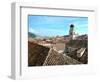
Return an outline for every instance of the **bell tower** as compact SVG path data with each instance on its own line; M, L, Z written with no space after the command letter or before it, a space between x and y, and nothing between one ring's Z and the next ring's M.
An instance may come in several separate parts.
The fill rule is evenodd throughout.
M75 34L74 25L72 23L70 26L69 35L71 40L75 39Z

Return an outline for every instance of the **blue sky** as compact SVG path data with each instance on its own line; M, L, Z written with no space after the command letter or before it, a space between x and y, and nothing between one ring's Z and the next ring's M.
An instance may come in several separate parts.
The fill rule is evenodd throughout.
M29 32L39 35L44 36L51 36L49 37L60 35L58 36L68 35L69 33L70 24L74 24L76 33L80 34L78 35L87 34L88 32L88 18L86 17L69 17L65 16L67 17L61 16L43 16L33 15L29 15L28 18L28 24Z

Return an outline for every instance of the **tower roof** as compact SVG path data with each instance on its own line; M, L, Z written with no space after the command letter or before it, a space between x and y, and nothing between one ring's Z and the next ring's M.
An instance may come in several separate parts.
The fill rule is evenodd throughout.
M71 23L70 27L74 27L73 23L72 25Z

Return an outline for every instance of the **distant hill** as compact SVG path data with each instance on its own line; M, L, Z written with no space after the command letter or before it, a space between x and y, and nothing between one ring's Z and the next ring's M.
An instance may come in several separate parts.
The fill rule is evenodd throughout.
M36 38L36 35L34 33L28 32L28 37L30 38L31 37L32 38Z
M41 39L45 38L49 38L50 37L38 35L30 32L28 32L28 37L31 38L40 38L38 39L43 38Z

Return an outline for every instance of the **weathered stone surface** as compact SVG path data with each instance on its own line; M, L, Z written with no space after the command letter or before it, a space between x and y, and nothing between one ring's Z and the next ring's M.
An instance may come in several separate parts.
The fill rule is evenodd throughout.
M71 65L78 64L82 64L82 63L68 56L58 53L56 50L52 49L51 49L43 65L45 66L46 65Z
M49 53L43 65L64 65L65 64L63 55L59 53L55 50L54 49L50 49Z
M28 66L42 66L48 54L49 50L49 48L42 46L32 42L28 42Z

